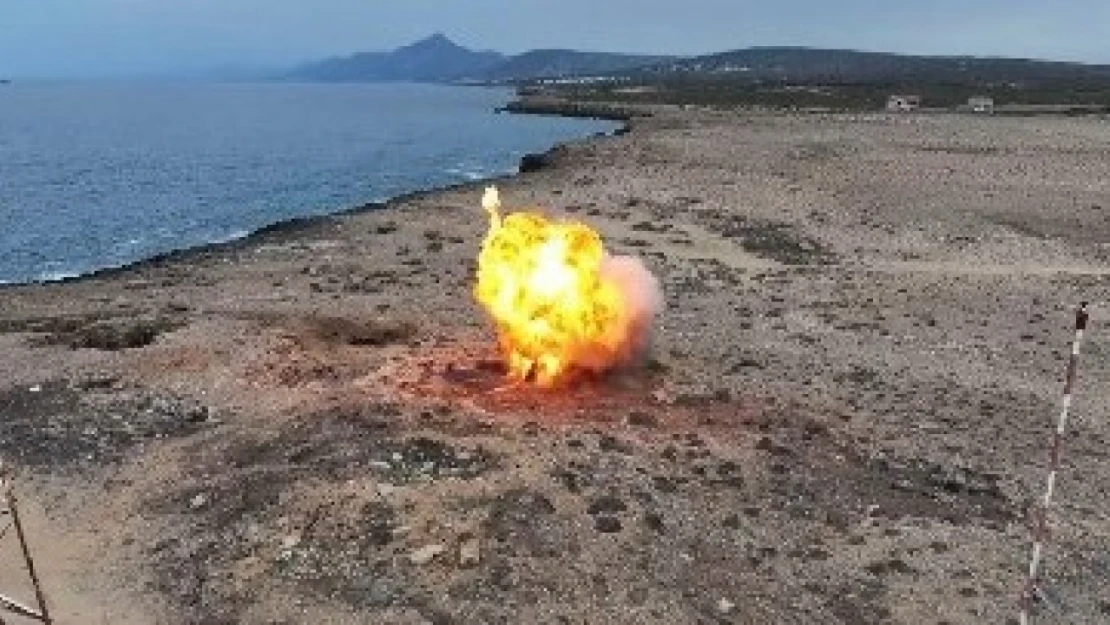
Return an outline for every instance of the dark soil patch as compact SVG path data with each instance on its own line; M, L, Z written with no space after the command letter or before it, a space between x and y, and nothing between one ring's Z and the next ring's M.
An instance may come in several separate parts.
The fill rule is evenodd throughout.
M844 449L840 455L849 458L849 462L839 462L807 445L804 456L799 454L797 443L767 445L771 472L768 486L773 500L779 500L783 508L795 515L825 514L827 523L843 528L866 515L896 519L909 517L934 519L957 525L972 524L999 529L1019 517L1020 506L1009 500L1000 490L997 477L968 467L945 466L917 459L893 459L865 460Z
M965 465L949 465L923 459L888 455L872 457L859 450L855 441L840 434L835 426L821 419L791 410L783 410L764 414L743 423L759 431L752 443L767 473L758 479L743 480L736 470L722 471L713 481L722 485L737 483L755 486L770 504L797 517L814 517L830 525L844 529L868 515L896 519L907 517L935 519L958 525L975 524L996 529L1020 517L1021 507L1006 496L999 487L1000 476Z
M1110 239L1110 219L1105 219L1100 223L1096 220L1085 219L1078 215L1065 213L1048 216L1025 214L1009 214L992 216L991 221L1022 236L1039 240L1059 239L1080 244L1100 244Z
M716 210L703 210L693 214L706 228L726 238L738 240L741 247L750 253L788 265L809 265L832 264L838 260L832 250L816 239L802 233L798 227L790 224L736 215L728 211Z
M815 239L802 234L795 227L788 224L758 221L733 217L729 222L718 227L717 231L725 237L740 239L741 246L750 253L788 265L831 264L836 260L831 250Z
M310 476L331 480L340 480L367 474L396 483L429 480L445 477L473 478L496 466L496 459L484 449L452 445L432 437L420 435L400 436L397 430L398 410L391 404L368 404L364 406L331 409L296 419L286 424L273 436L255 440L241 439L230 443L218 452L211 465L216 472L227 466L245 470L258 466L279 467L299 477Z
M334 317L322 317L312 319L307 322L311 332L315 337L326 342L358 346L382 346L406 342L417 334L418 328L414 322L383 319L356 320Z
M0 454L21 463L49 471L65 471L88 463L101 464L122 460L131 449L148 442L169 437L189 435L209 426L209 410L192 402L142 393L114 395L83 391L65 381L54 381L37 387L10 388L0 392Z
M513 555L544 556L553 556L558 553L554 546L552 533L544 529L556 512L554 504L543 494L537 491L522 489L516 489L503 493L489 504L488 528L489 534L500 543L502 547Z
M999 147L989 146L957 145L944 145L932 146L924 145L916 148L918 151L926 153L934 153L977 156L998 154L1002 151Z
M259 314L245 316L268 327L285 328L293 335L304 340L332 345L344 345L360 347L380 347L407 342L419 334L419 326L411 321L377 317L359 318L307 315L308 316Z
M840 623L855 625L886 625L893 622L891 610L880 604L887 593L885 585L877 580L856 579L853 583L846 583L825 589L824 596L826 607L838 618Z
M125 317L92 314L86 315L33 319L7 320L0 322L0 331L33 333L37 335L29 340L30 344L37 346L64 346L74 349L94 349L112 351L145 347L153 343L161 334L175 330L186 323L180 318L172 315L141 315L133 317Z
M253 429L198 441L188 455L190 481L148 502L147 511L180 520L181 532L149 549L159 590L180 603L182 610L200 620L233 617L255 600L219 582L247 558L260 559L256 588L286 584L363 609L419 603L410 582L411 565L405 557L401 513L373 494L327 496L352 480L372 476L379 482L406 483L448 477L466 479L478 476L494 466L497 460L481 447L470 448L416 433L402 433L401 412L391 404L362 403L352 406L337 406L289 420L263 436ZM288 495L295 484L318 479L322 503L308 505Z

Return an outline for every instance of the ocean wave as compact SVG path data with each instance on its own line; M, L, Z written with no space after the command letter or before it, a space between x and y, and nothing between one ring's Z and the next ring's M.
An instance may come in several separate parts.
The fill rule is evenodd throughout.
M482 169L465 168L457 167L454 167L445 169L445 172L454 176L465 178L466 180L473 181L481 180L490 176L492 172Z
M40 283L55 282L76 278L88 273L87 271L73 270L65 271L52 271L43 273L39 275L31 281ZM19 284L16 282L3 282L6 284Z
M255 231L246 229L237 229L228 234L223 235L204 242L207 244L221 244L243 239L248 237Z
M181 247L155 251L121 259L117 262L105 264L89 264L86 268L77 269L53 270L40 273L27 280L9 279L0 279L0 285L10 286L30 284L38 284L58 282L82 277L102 271L124 268L134 264L142 262L160 254L182 251L210 245L220 245L247 238L257 231L249 229L236 229L229 232L199 239L192 243ZM133 239L119 244L125 246L135 246L138 240Z

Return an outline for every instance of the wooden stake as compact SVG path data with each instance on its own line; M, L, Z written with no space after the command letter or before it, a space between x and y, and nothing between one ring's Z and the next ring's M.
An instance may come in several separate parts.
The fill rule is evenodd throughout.
M45 595L40 582L20 518L14 493L9 490L8 497L9 507L13 520L14 527L34 590L40 613L40 620L46 625L52 625L53 622L49 614Z
M38 611L10 598L0 594L0 608L21 616L42 622L46 625L53 625L53 621L49 614L45 596L34 563L19 514L16 497L13 491L11 482L6 472L2 462L0 462L0 495L7 507L7 512L12 518L10 526L4 528L4 534L10 527L15 529L25 565L32 583L38 605ZM0 619L0 625L3 625L4 620Z

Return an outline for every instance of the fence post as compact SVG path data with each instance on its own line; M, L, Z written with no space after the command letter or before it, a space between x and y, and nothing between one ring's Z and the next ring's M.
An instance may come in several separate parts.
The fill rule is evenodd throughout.
M1049 536L1048 521L1048 513L1053 499L1060 463L1063 439L1067 424L1077 375L1078 358L1089 319L1086 302L1082 302L1076 311L1075 332L1068 364L1060 413L1050 446L1050 463L1046 486L1040 506L1034 510L1032 519L1033 545L1028 572L1020 601L1020 625L1029 625L1033 604L1038 591L1037 578L1044 548Z

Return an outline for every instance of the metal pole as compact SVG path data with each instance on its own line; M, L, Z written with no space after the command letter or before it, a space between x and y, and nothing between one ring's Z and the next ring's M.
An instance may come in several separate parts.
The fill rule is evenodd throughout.
M1067 369L1061 409L1050 447L1050 465L1043 499L1039 508L1033 511L1032 528L1034 538L1031 558L1025 584L1021 598L1020 625L1029 625L1030 616L1037 591L1037 576L1042 559L1044 546L1049 536L1047 515L1053 499L1060 463L1063 438L1068 420L1077 374L1078 359L1083 339L1089 320L1086 302L1082 302L1076 311L1075 333Z

